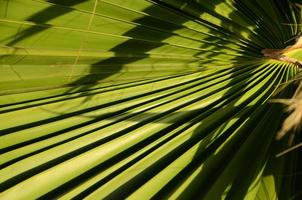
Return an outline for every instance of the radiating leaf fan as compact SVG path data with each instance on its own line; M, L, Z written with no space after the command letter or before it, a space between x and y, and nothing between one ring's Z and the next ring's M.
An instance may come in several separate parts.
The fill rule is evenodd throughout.
M283 49L294 43L301 33L301 1L285 0L0 0L0 144L1 148L0 199L140 199L203 199L207 200L226 199L286 199L302 197L297 183L299 166L297 150L275 159L275 154L287 148L287 137L277 142L275 138L285 116L282 104L270 103L271 98L290 98L294 91L293 81L299 74L300 68L298 64L262 54L264 49ZM301 50L289 55L301 60ZM294 140L299 141L299 133Z

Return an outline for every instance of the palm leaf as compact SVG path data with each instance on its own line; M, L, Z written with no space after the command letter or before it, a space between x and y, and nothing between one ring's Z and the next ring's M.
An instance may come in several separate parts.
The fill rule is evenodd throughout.
M281 105L268 102L272 98L288 98L293 94L294 84L279 91L281 86L298 77L300 69L296 64L264 57L262 49L282 49L291 44L301 32L301 8L298 1L276 0L206 0L200 1L158 0L0 0L0 65L1 72L0 91L1 169L0 176L2 199L148 199L190 199L194 198L209 199L287 199L297 194L298 187L293 181L296 176L285 176L297 170L297 153L293 152L276 159L275 154L287 147L286 138L278 142L274 138L284 118ZM298 50L287 55L298 59L302 58Z

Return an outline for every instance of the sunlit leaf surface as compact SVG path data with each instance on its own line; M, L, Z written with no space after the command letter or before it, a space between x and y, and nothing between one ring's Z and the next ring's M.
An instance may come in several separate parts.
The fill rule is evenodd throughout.
M282 105L269 102L271 98L289 98L293 93L293 87L279 88L299 75L298 65L264 57L261 51L265 49L282 49L294 43L296 38L301 32L301 1L275 0L65 0L0 0L0 125L1 169L0 174L1 190L0 199L126 199L203 199L207 200L226 199L258 199L262 200L298 198L299 194L296 184L297 151L275 159L275 154L287 148L287 139L276 142L275 137L284 117ZM291 53L296 58L301 59L301 51Z

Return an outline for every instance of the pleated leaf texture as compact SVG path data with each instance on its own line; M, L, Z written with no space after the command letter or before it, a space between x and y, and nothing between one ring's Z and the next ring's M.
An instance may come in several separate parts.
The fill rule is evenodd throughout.
M277 153L287 148L288 136L279 141L275 139L285 117L283 105L270 102L275 98L290 98L294 92L294 86L282 87L296 78L300 70L297 64L263 57L262 49L282 49L294 43L295 38L301 33L301 1L287 0L42 0L0 0L0 143L1 149L0 198L5 200L58 199L200 199L210 200L227 199L233 200L250 199L266 200L302 198L297 188L298 150L276 158Z

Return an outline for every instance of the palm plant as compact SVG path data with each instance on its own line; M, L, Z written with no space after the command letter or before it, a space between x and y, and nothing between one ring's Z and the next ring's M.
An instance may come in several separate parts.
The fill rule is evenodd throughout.
M167 199L204 199L208 200L225 199L301 199L301 187L298 183L301 160L297 149L276 158L278 153L287 149L289 140L293 146L300 141L299 131L295 134L283 134L280 140L275 139L287 114L277 99L290 99L294 94L300 74L301 48L299 41L301 32L301 1L295 0L69 0L0 0L0 56L1 68L0 91L1 169L0 174L1 192L0 199ZM299 109L290 107L299 115ZM285 132L293 130L290 125Z

